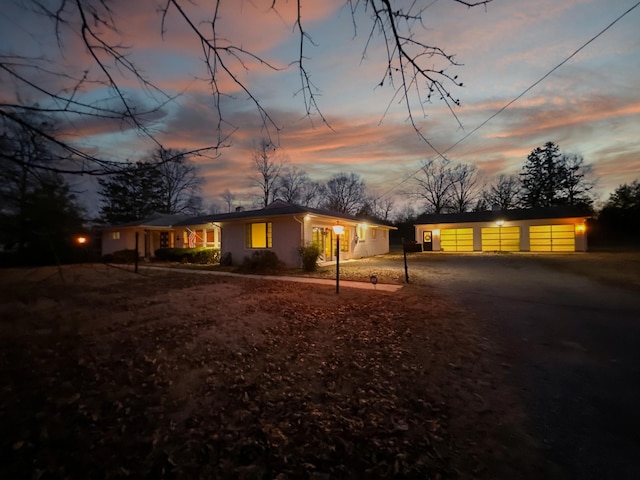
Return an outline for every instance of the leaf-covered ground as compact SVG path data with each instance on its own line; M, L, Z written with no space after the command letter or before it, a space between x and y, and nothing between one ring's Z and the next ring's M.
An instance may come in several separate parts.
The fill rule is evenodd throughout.
M503 478L535 476L535 449L521 428L521 414L516 398L503 384L505 365L501 363L499 348L479 332L471 314L454 310L422 287L408 286L396 293L344 289L337 296L332 288L304 284L168 272L146 272L145 276L100 265L68 268L6 271L0 284L0 426L0 478L178 478L313 479L354 478Z

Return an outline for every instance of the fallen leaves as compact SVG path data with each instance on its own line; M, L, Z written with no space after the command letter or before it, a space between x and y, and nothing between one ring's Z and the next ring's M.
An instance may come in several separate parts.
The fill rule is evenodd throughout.
M63 478L119 478L123 476L154 478L392 478L451 478L459 476L460 443L450 431L451 415L460 413L453 405L473 382L475 356L469 353L471 341L452 333L445 306L437 305L407 307L402 296L370 292L345 292L337 299L332 290L304 285L233 279L212 281L174 274L138 281L133 291L124 279L119 285L111 276L108 288L86 286L64 294L67 312L79 321L78 331L71 335L52 326L50 334L9 335L1 339L0 373L9 380L1 387L0 420L3 426L2 452L11 451L11 459L1 458L1 478L47 475ZM488 410L485 397L469 395L476 402L469 414ZM488 389L495 383L486 374Z

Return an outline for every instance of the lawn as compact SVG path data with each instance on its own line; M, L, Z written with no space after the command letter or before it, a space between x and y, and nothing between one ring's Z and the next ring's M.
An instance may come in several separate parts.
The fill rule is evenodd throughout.
M139 276L127 270L97 264L56 268L4 271L0 283L0 370L3 378L0 397L0 478L281 478L483 478L536 477L537 448L522 430L523 419L517 397L505 384L508 366L501 362L500 348L482 334L472 315L458 310L420 286L407 286L395 294L344 288L338 296L331 287L274 281L146 270Z
M605 252L535 254L524 252L500 254L515 261L527 261L541 263L555 269L567 271L590 278L603 284L613 285L640 292L640 251L611 251ZM340 267L340 278L347 280L369 281L370 275L375 274L381 283L405 283L403 254L395 252L384 255L342 263ZM419 275L415 275L416 269L446 262L450 256L461 255L483 256L496 254L478 252L462 254L434 252L436 253L416 253L408 254L409 274L412 283L422 283ZM318 268L316 272L305 274L299 272L295 274L324 278L335 278L335 264Z

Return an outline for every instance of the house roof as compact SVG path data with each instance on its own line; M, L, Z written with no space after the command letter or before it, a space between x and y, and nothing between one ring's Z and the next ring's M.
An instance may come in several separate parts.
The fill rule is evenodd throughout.
M155 213L141 220L137 220L120 224L112 225L105 227L110 229L115 228L140 227L169 227L177 225L182 221L189 217L179 214L167 214Z
M431 224L454 223L481 222L494 222L500 220L510 221L521 220L544 219L586 217L587 218L591 217L591 213L582 207L570 206L563 206L559 207L538 208L530 209L497 210L444 214L423 214L416 219L415 224Z
M327 210L300 206L280 200L276 200L264 208L260 209L234 212L223 214L215 214L186 219L174 226L184 226L208 223L213 222L221 222L257 218L280 216L299 215L303 215L310 214L333 218L337 218L360 223L364 222L390 228L395 228L388 225L374 222L348 214L340 213Z

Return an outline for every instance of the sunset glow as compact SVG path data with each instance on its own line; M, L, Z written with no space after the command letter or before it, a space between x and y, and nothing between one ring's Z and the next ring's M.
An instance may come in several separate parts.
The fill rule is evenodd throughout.
M248 57L241 63L231 55L222 58L245 82L280 129L273 137L286 161L306 171L313 180L323 182L337 172L354 172L362 176L371 192L403 200L409 181L419 168L419 162L444 154L452 161L477 165L486 176L519 172L529 152L548 141L556 142L562 152L579 154L595 168L599 200L605 200L618 185L640 178L640 105L637 87L640 83L640 8L633 9L594 41L588 42L635 4L637 0L530 0L515 2L493 1L485 7L467 8L453 1L425 2L424 27L416 30L424 43L444 48L460 65L447 71L459 77L464 86L451 89L462 104L453 110L463 127L441 101L412 105L418 126L437 152L420 139L407 120L406 104L395 94L396 85L379 85L384 77L386 54L380 38L369 40L366 17L354 23L347 1L302 1L305 32L314 42L307 45L305 66L318 90L317 103L328 124L318 115L306 118L296 63L299 45L295 27L296 2L277 2L277 11L270 9L272 0L222 2L224 22L220 40L241 35L243 47L268 59L273 69ZM105 32L105 38L130 46L131 59L171 97L144 119L165 147L193 150L211 145L217 137L218 115L213 103L199 43L178 13L170 9L161 35L162 19L151 0L117 3L114 9L121 32ZM252 149L265 134L256 108L228 77L219 76L219 87L229 93L223 100L226 146L216 154L194 157L206 182L203 189L204 205L219 201L224 189L234 193L238 202L249 205L255 193L250 180ZM77 38L63 37L64 55L59 52L52 23L9 4L0 21L0 55L48 55L75 71L88 56ZM115 161L137 160L156 145L117 122L98 118L88 121L67 117L68 123L61 126L67 139ZM43 102L36 90L16 91L15 85L0 75L0 99L14 101L17 95L33 103ZM150 105L150 94L124 73L121 79L142 107ZM210 18L209 3L184 3L195 18ZM77 94L101 102L114 93L97 86ZM52 92L62 86L50 84Z

